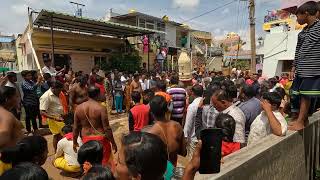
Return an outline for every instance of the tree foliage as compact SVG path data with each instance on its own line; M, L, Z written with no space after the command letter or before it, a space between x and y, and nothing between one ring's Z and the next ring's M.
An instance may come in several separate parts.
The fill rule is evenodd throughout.
M126 72L133 73L140 70L142 58L137 54L139 53L132 53L130 54L113 54L106 63L102 64L101 65L101 69L105 70L103 71L108 71L112 70L117 69L120 71Z

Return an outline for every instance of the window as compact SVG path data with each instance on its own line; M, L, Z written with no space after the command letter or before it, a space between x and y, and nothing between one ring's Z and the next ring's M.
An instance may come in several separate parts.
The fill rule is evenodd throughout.
M95 65L100 67L101 69L101 64L104 62L106 62L106 57L100 56L96 56L95 55L94 60Z
M282 72L290 72L291 70L292 65L293 61L291 60L286 60L282 61Z
M161 31L165 31L165 24L161 22L158 22L157 25L157 30Z
M146 23L145 19L140 19L139 17L139 27L145 28L146 27Z
M154 24L147 23L146 26L147 29L155 29L155 28Z
M156 22L152 21L148 20L150 21L146 21L146 28L149 29L155 29L155 23Z
M8 43L1 43L0 47L2 47L0 49L11 49L10 46L10 44Z

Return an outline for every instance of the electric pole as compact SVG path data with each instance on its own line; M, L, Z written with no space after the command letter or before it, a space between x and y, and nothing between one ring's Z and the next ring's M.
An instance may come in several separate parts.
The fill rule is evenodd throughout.
M242 46L240 35L238 35L238 40L237 49L236 60L235 64L235 68L237 68L237 63L239 58L240 44L240 42Z
M256 73L256 46L255 29L255 0L249 0L249 10L250 28L250 32L251 50L251 73Z

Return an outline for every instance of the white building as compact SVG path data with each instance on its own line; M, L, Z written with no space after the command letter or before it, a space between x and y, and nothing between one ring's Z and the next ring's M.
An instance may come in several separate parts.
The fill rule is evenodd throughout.
M77 17L73 15L50 11L43 9L39 13L32 11L29 14L29 23L23 34L18 36L17 40L17 48L18 66L20 71L25 70L32 70L41 69L44 65L43 63L44 59L51 58L54 66L66 67L67 69L71 69L75 72L80 70L87 74L89 74L94 66L104 67L106 69L112 69L112 64L110 60L113 54L123 54L127 53L125 39L130 37L141 36L145 34L162 33L162 32L154 30L116 23L106 22L96 19L90 19L83 17ZM60 22L61 18L64 22ZM134 69L129 69L134 72Z
M148 63L150 60L151 68L152 70L152 65L156 65L158 61L157 56L163 49L166 49L171 59L173 69L177 69L178 50L183 49L193 49L195 53L192 58L194 63L198 58L195 57L198 52L203 55L207 54L206 52L212 43L212 36L210 32L208 32L191 29L188 25L172 21L170 21L168 15L161 18L139 12L130 9L129 13L123 14L115 13L111 8L106 16L105 20L117 23L125 24L142 28L145 28L165 32L160 34L156 33L149 37L150 47L149 53L146 53L143 48L145 43L144 42L143 37L137 37L129 39L130 43L135 46L139 53L142 58L142 63Z
M279 76L285 72L290 72L292 63L294 59L298 35L300 31L298 30L290 31L289 32L285 26L280 26L271 29L270 33L266 35L264 42L264 46L261 48L259 53L264 54L263 69L263 73L268 77Z
M292 65L294 59L298 36L299 33L303 27L296 22L296 17L288 12L283 10L276 12L280 14L272 14L272 18L265 16L265 23L263 27L267 34L264 40L262 47L258 49L258 53L264 55L263 64L263 74L270 78L270 77L279 76L283 73L287 73L290 72Z

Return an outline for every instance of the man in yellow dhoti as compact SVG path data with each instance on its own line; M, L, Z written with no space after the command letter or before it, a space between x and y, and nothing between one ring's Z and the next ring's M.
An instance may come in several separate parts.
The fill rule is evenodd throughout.
M43 94L40 98L40 107L41 115L45 117L47 120L49 127L50 130L53 135L53 146L56 152L58 140L59 141L62 137L61 132L61 130L64 126L65 125L63 121L64 121L63 117L64 113L63 107L61 102L59 98L59 95L63 88L64 87L62 83L58 81L56 81L51 83L51 88Z

